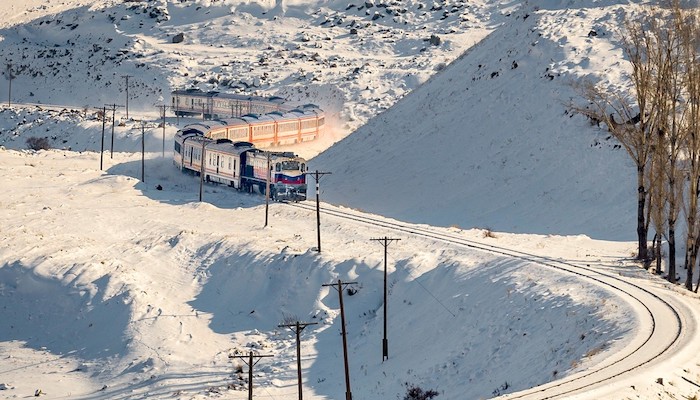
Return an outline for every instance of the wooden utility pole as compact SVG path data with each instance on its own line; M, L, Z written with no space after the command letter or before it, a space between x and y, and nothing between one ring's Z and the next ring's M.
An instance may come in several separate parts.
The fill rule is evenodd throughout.
M142 127L142 153L141 172L141 181L145 183L145 127L146 123L142 119L141 123Z
M270 172L271 153L266 151L267 157L267 163L266 184L266 188L265 197L266 201L265 212L265 223L264 227L267 227L268 223L269 204L270 196L270 180L271 170Z
M300 350L300 334L306 326L318 324L314 322L312 323L301 323L298 321L294 324L290 324L278 325L278 327L289 327L296 335L297 366L298 384L298 396L299 400L303 400L302 387L301 357Z
M199 201L201 202L203 197L203 186L205 171L205 146L207 142L206 141L204 137L202 137L202 143L201 156L200 163L201 161L200 176Z
M341 316L341 326L343 346L346 390L346 400L352 400L352 395L350 385L349 364L348 359L347 340L346 336L344 306L342 293L345 287L349 285L355 284L358 282L343 282L339 279L337 283L323 284L324 287L329 286L333 287L339 293L339 301Z
M123 106L115 104L107 104L105 105L110 107L112 111L112 122L111 137L110 158L113 158L114 138L115 120L115 112L117 107L123 107Z
M242 356L238 355L237 357L241 359L249 366L249 370L248 383L249 389L248 400L253 400L253 368L262 358L269 357L273 357L273 355L254 355L252 351L248 354L249 359L248 361ZM258 359L254 361L254 357Z
M9 82L8 93L8 107L11 106L11 96L12 80L14 77L12 70L12 63L7 63L7 69Z
M374 241L378 241L383 245L384 249L384 316L384 333L382 345L383 352L382 361L388 359L388 349L387 326L387 311L388 307L387 292L387 249L389 244L394 241L398 241L402 239L390 238L386 237L382 238L374 238L369 240Z
M105 129L106 111L106 107L103 106L102 110L102 131L101 140L100 161L100 170L103 170L103 164L104 144Z
M164 105L158 105L157 107L159 108L161 112L162 122L162 153L163 159L165 156L165 141L166 125L165 121L166 111L167 108L170 108L170 106Z
M317 170L314 172L308 172L304 175L310 175L315 178L316 188L316 204L317 226L317 249L320 254L321 250L321 244L320 221L320 178L324 175L331 174L331 172L321 172Z
M126 84L126 107L125 105L126 111L126 118L129 119L129 78L133 76L129 75L122 75L123 78L125 78Z

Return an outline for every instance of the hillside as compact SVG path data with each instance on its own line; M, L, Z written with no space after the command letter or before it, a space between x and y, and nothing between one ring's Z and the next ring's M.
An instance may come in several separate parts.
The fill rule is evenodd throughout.
M568 112L570 102L579 100L571 85L583 79L614 79L621 67L621 50L614 37L625 9L615 1L583 9L563 9L551 1L514 10L500 26L430 81L315 159L312 167L332 171L336 175L324 182L324 197L327 201L405 220L447 226L490 228L499 231L548 234L584 234L608 240L632 240L635 233L634 169L626 154L604 128L593 126L584 118Z

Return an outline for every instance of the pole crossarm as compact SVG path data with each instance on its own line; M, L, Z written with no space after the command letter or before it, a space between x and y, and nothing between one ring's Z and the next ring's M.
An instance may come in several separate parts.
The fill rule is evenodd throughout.
M390 238L386 236L383 238L373 238L369 240L376 241L383 245L384 249L384 317L384 334L382 344L382 362L388 359L388 352L387 319L388 321L387 312L388 308L387 287L387 250L390 243L401 240L397 238Z
M319 323L315 322L310 323L306 323L296 322L298 323L290 324L282 324L277 326L280 327L287 327L292 328L292 331L300 333L307 326L312 325L316 325Z

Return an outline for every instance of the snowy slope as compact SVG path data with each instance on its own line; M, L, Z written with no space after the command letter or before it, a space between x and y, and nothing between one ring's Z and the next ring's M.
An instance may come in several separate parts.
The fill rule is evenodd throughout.
M407 237L391 248L390 291L390 360L381 363L382 289L380 248L366 245L385 230L326 218L324 224L324 255L316 254L313 213L274 203L271 209L272 226L263 229L261 200L257 196L233 195L217 188L206 188L205 197L212 205L195 203L198 181L173 169L167 159L149 156L146 183L138 182L140 156L119 154L108 174L97 170L95 153L46 152L31 154L4 151L0 184L9 191L2 201L4 222L0 275L4 322L0 332L9 359L3 360L0 380L16 387L10 393L20 395L40 389L52 396L111 398L200 396L213 387L225 398L243 398L244 373L240 379L232 372L241 362L228 357L253 352L276 356L260 365L256 379L263 393L279 398L294 398L294 343L288 331L275 326L289 320L319 323L306 329L303 347L307 398L341 398L343 377L337 293L320 285L338 280L358 282L356 295L345 297L354 392L358 398L391 398L405 391L405 382L439 390L443 398L483 398L547 382L558 375L578 371L624 345L637 311L595 285L520 261L447 246L430 240ZM59 381L42 381L22 368L28 358L20 346L60 356L60 364L49 364L37 372L62 374ZM532 236L530 240L555 252L579 248L592 259L601 258L592 241L581 238L551 240ZM629 245L603 246L605 253L624 251ZM464 237L480 240L482 231L463 232ZM504 236L498 244L518 243L521 238ZM17 184L17 176L31 176L32 180ZM155 190L155 181L165 186L163 191ZM358 243L369 248L358 253Z
M599 238L617 240L634 238L634 171L626 155L605 131L568 112L566 107L576 95L571 86L586 74L608 73L597 64L618 60L619 50L608 39L621 17L612 17L621 7L616 4L584 10L549 7L539 4L535 6L523 6L509 15L504 23L452 64L394 107L371 121L315 159L312 167L330 171L336 175L324 182L324 199L401 219L447 226L488 227L495 230L528 233L585 234ZM597 37L586 36L592 28L602 33ZM589 67L582 70L584 61Z

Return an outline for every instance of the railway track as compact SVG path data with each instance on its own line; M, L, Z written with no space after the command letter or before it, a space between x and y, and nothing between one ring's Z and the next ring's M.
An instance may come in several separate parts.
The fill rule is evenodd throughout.
M695 314L686 303L678 300L667 290L641 287L616 273L596 268L582 262L567 261L472 240L426 227L417 226L364 215L356 211L324 206L320 211L325 215L366 224L453 245L524 260L586 279L615 292L639 311L639 326L628 346L607 358L601 363L586 370L536 387L504 395L499 399L556 399L572 397L605 398L605 394L624 387L623 382L633 378L635 373L658 364L672 357L692 341L696 331ZM307 203L296 203L289 206L316 212L315 206Z

